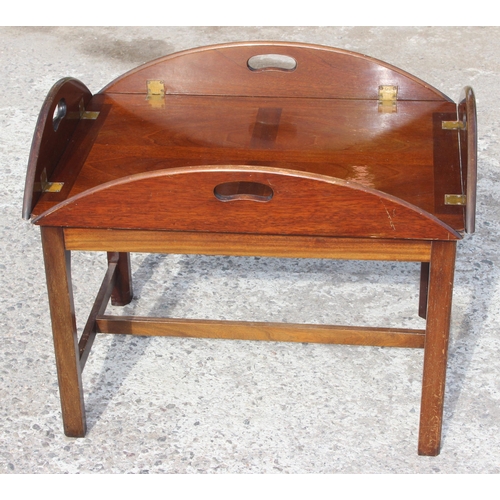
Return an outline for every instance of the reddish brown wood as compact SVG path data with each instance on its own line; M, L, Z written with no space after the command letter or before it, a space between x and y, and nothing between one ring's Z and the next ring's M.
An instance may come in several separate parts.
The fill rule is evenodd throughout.
M459 140L459 134L457 130L450 130L443 128L443 122L456 120L456 109L451 112L439 112L433 114L433 165L434 205L432 213L441 220L447 220L448 217L455 217L460 220L460 225L455 227L460 227L460 232L465 232L465 207L458 205L450 205L446 203L446 195L454 194L458 195L462 194L462 182ZM432 180L428 179L429 185Z
M438 217L457 231L464 230L463 207L449 207L443 210L444 194L448 189L453 192L460 188L460 176L457 132L440 130L439 118L457 112L454 103L415 101L398 103L398 113L379 113L377 101L361 101L318 99L271 99L186 96L166 96L164 109L154 108L143 96L119 95L107 98L100 104L105 120L101 127L97 122L93 129L99 132L76 180L71 181L62 173L70 168L63 160L56 174L72 188L70 192L44 194L33 213L37 215L72 196L126 176L163 169L205 165L255 165L323 175L354 183L392 195Z
M476 112L473 91L467 86L458 106L437 90L404 71L361 54L321 46L283 42L243 42L189 50L153 61L120 77L94 97L82 83L68 78L57 83L45 101L35 132L26 182L23 216L42 226L42 236L65 431L70 436L84 436L85 426L81 373L97 330L144 335L171 335L417 347L425 346L419 454L437 455L440 445L456 242L465 230L474 231L477 147ZM109 297L116 306L128 303L133 298L129 252L149 252L408 261L421 262L419 314L427 320L426 331L358 327L225 322L159 318L106 317L105 312ZM70 250L107 251L109 267L78 346L71 290ZM264 54L281 54L296 62L284 69L271 64L249 69L249 58ZM62 192L38 194L36 185L44 168L49 181L64 182ZM378 102L380 85L397 85L396 102ZM166 95L146 95L149 80L163 80ZM467 196L467 207L445 204L447 194ZM63 98L71 116L54 121L53 113ZM86 121L74 109L99 110L98 120ZM442 125L454 121L455 129Z
M252 135L250 143L250 147L254 149L271 149L275 147L280 125L281 116L283 109L282 107L275 107L263 106L258 109L257 115L255 120L255 124L252 131Z
M86 191L56 206L34 220L35 224L96 228L151 229L178 231L197 231L322 236L433 239L461 239L460 234L430 214L392 196L352 183L319 175L254 167L226 167L220 166L164 170L130 177ZM247 200L226 203L221 201L214 195L214 188L223 182L258 182L271 187L274 193L272 200L263 204Z
M72 291L70 260L70 252L65 249L63 232L62 228L44 227L41 232L51 318L62 411L65 435L73 437L84 437L86 430L86 423L77 334Z
M430 268L428 301L423 374L418 454L422 455L435 456L439 454L440 447L445 388L446 370L454 274L456 247L456 242L434 241L432 245Z
M84 84L73 78L63 78L54 85L47 96L40 112L32 142L26 178L23 205L23 217L28 220L41 194L40 190L36 188L36 184L40 182L42 171L45 169L48 180L52 180L51 176L72 137L75 129L79 123L80 106L86 107L92 95ZM62 99L65 106L65 116L60 121L56 131L54 125L54 112Z
M43 203L48 200L52 202L58 202L66 199L71 195L74 185L79 179L80 172L84 165L89 154L92 150L96 139L101 131L102 126L106 123L107 115L110 107L102 104L103 96L94 96L86 105L87 111L95 111L99 113L96 119L79 119L70 140L61 155L60 159L50 177L50 180L64 183L60 192L54 192L44 193L39 201Z
M431 241L389 240L362 238L293 237L276 235L249 235L234 233L175 232L159 231L138 231L98 229L67 228L64 230L66 246L69 250L104 251L110 248L121 251L184 254L280 257L367 260L383 260L413 262L429 261Z
M428 318L427 317L428 292L429 278L429 273L430 269L429 262L422 262L421 266L420 281L419 306L419 316L424 319Z
M119 271L119 258L117 253L108 253L108 268L94 303L79 341L79 353L81 370L83 371L97 332L97 325L96 320L99 315L103 315L113 291L116 287Z
M146 93L146 79L164 80L167 93L209 95L238 95L271 97L275 96L356 99L378 99L378 85L397 85L400 89L398 95L401 100L451 100L442 93L416 77L385 62L354 52L318 45L287 42L239 42L197 48L169 55L146 64L127 73L111 83L100 92L107 93ZM262 54L281 54L292 57L297 61L296 71L253 71L248 68L248 61L251 57Z
M111 296L111 301L113 306L123 306L129 304L133 297L130 254L127 252L108 252L108 263L117 262L117 267L114 286Z
M261 322L248 322L205 320L194 320L167 318L118 316L101 316L96 319L100 332L107 333L158 336L169 336L199 338L217 338L251 340L298 342L353 345L361 345L415 348L420 348L424 347L425 331L416 329L377 328L369 327L355 327L324 325Z
M460 98L458 108L458 121L464 124L464 129L460 130L461 146L461 157L463 172L463 177L465 186L464 193L467 197L466 208L466 229L468 233L473 233L475 229L476 199L477 181L477 118L476 105L474 93L471 87L465 87Z

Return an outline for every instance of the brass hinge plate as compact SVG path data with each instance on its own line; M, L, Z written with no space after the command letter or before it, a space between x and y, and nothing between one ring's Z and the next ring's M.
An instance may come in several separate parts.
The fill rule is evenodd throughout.
M380 112L386 112L392 113L397 112L397 101L398 87L391 85L380 85L378 92L378 108Z
M165 94L165 89L164 82L160 80L147 80L147 93L148 97L157 96L161 96L162 98Z
M81 113L80 118L81 119L95 120L99 116L99 112L95 111L85 111L85 110Z
M466 128L465 123L462 121L442 121L442 129L449 130L462 130Z
M95 120L99 116L99 112L97 111L89 111L85 110L84 102L82 98L79 103L79 110L75 112L68 113L68 119L74 119Z
M446 194L445 197L445 205L464 206L466 205L466 195L458 194Z
M47 177L46 169L44 169L41 174L40 178L40 182L36 183L35 184L34 188L36 192L40 192L45 193L47 192L52 193L56 193L61 191L64 185L64 182L48 182Z
M146 99L148 100L152 107L159 108L163 108L164 104L165 88L163 80L147 80L147 95Z

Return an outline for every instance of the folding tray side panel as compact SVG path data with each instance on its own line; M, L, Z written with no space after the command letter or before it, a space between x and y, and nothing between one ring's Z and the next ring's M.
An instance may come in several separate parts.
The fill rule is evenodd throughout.
M103 89L101 93L147 93L147 81L161 82L166 94L233 95L281 97L309 97L355 99L379 99L379 86L397 86L397 98L403 100L452 100L433 87L412 75L385 62L354 52L319 45L285 42L240 42L203 47L175 53L153 61L137 68L116 79Z
M477 177L477 126L476 105L474 93L471 87L465 87L459 100L458 107L458 121L464 125L460 132L460 142L462 173L463 192L466 196L466 208L465 225L467 233L473 233L475 229L476 201Z
M51 176L68 145L80 120L83 116L85 107L92 97L91 93L85 85L76 79L68 77L60 80L51 88L42 106L38 119L32 142L26 178L23 205L23 218L29 219L33 209L43 191L50 189L50 180Z
M262 167L208 166L164 170L130 176L81 193L57 205L34 220L36 224L68 227L165 230L280 235L294 235L455 240L461 238L457 232L430 214L393 196L354 183L319 175Z

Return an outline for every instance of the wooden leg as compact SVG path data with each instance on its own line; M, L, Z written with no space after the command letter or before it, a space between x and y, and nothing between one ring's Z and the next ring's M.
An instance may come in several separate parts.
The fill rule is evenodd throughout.
M112 260L117 258L118 260L117 272L115 286L112 292L111 299L112 306L123 306L127 304L132 300L133 296L131 272L130 254L123 252L108 252L108 263Z
M424 351L424 360L422 394L418 455L435 456L439 454L440 448L448 345L451 314L452 295L456 250L456 242L437 241L432 243L428 297L426 335Z
M65 249L63 230L57 227L41 227L41 233L51 319L58 377L64 429L66 435L72 437L83 437L86 432L85 412L83 395L76 323L73 300L70 263L70 252Z
M421 265L420 283L419 304L419 316L425 320L427 316L428 288L429 280L430 262L422 262Z

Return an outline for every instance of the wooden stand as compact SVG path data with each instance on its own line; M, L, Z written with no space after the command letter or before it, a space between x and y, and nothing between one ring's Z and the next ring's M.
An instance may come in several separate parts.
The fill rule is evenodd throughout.
M81 374L97 333L248 339L425 348L418 454L438 455L440 446L456 246L464 231L474 231L476 168L476 116L473 92L468 86L458 105L435 89L399 69L359 54L306 44L251 42L213 46L174 54L145 65L121 77L94 96L76 79L64 79L56 84L45 101L35 133L27 176L23 215L41 226L41 230L65 434L76 437L84 437L86 430ZM125 305L133 298L129 252L399 261L422 262L419 313L426 321L426 330L252 322L233 322L105 315L106 304ZM80 340L77 336L71 284L70 252L75 251L106 251L109 266Z

